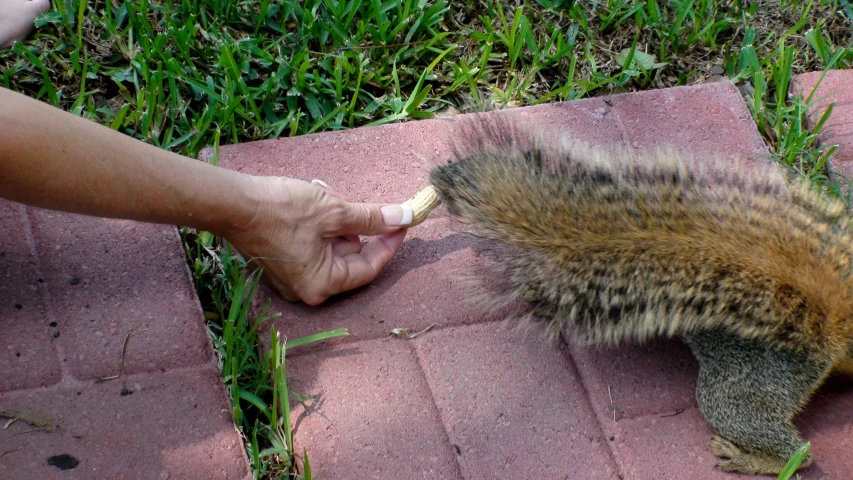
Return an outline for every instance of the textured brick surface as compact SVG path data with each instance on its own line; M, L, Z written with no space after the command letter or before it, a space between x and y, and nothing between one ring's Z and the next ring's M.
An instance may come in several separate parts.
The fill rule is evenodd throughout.
M488 262L490 252L453 233L455 225L439 212L411 232L398 256L372 285L315 308L290 304L272 295L272 311L283 312L277 326L292 338L332 328L349 327L354 335L329 345L312 346L289 361L298 391L320 396L315 413L298 419L297 443L308 448L315 471L321 467L328 478L510 478L740 478L720 472L707 444L712 432L697 409L693 391L698 365L679 341L659 341L646 346L602 349L580 347L556 348L545 343L520 339L493 316L470 306L471 286L456 279ZM767 151L735 86L719 83L525 108L502 113L545 135L557 131L598 147L643 151L666 148L698 156L701 160L721 158L733 174L768 165ZM395 203L408 198L423 186L430 167L448 159L448 138L456 119L439 119L224 147L218 160L224 167L257 174L287 175L305 180L323 179L352 200ZM797 422L823 460L806 474L824 473L829 478L850 478L849 454L851 388L848 384L832 392L817 395L814 406ZM379 339L398 326L415 331L435 323L443 325L413 341Z
M61 373L50 324L53 320L45 303L45 290L40 275L37 257L29 242L30 236L29 223L23 206L0 199L0 373L0 392L16 389L49 385L60 381Z
M651 415L631 420L622 420L614 424L610 422L602 422L602 427L613 439L612 444L616 458L626 479L665 479L698 478L710 480L734 480L745 476L725 473L716 466L717 460L708 447L712 432L698 409L690 409L675 415Z
M708 442L714 434L697 408L691 408L677 414L665 414L648 415L637 419L620 421L615 424L602 421L603 430L613 437L612 445L625 477L630 479L661 478L699 478L711 480L732 480L748 478L738 474L727 473L715 467L717 460L708 447ZM848 480L853 474L853 461L849 453L853 443L853 421L849 413L853 405L853 395L849 385L836 392L819 394L795 423L799 427L804 438L812 442L812 451L817 458L812 466L798 473L803 480Z
M0 420L5 428L0 429L0 478L245 479L249 472L241 439L234 429L221 377L215 366L202 315L175 227L94 218L50 212L0 200L0 370ZM65 471L48 464L48 457L71 455L80 463ZM96 378L119 375L125 341L124 376L98 384Z
M613 415L612 401L615 407L617 420L628 419L644 415L673 413L696 406L694 390L699 366L687 347L677 340L656 342L642 346L624 346L617 348L605 348L569 346L573 358L588 390L593 407L600 418L612 421Z
M337 479L358 478L419 479L448 479L461 478L452 447L442 426L428 386L424 380L411 344L403 340L373 340L344 345L293 357L288 361L291 391L312 396L318 408L311 404L307 410L301 406L295 407L295 441L299 451L307 449L315 478Z
M157 479L240 479L248 476L242 443L234 431L218 370L211 368L175 372L135 375L119 380L98 384L87 382L44 390L32 390L0 394L0 412L30 419L42 419L45 430L18 419L0 432L0 478L17 479L37 478L114 479L122 478ZM75 468L63 471L48 464L48 458L64 454L74 457L79 463Z
M63 214L39 209L30 209L35 240L57 324L58 339L65 354L63 359L74 376L81 379L118 375L121 349L129 332L133 332L127 343L124 362L125 374L196 365L209 361L212 356L199 305L186 271L185 256L179 244L175 227Z
M812 72L794 77L791 89L792 93L801 95L805 99L818 86L812 98L814 104L809 113L810 124L814 125L832 102L835 105L829 119L824 126L819 137L821 143L834 143L839 145L839 149L835 152L828 163L831 169L847 178L853 177L853 70L833 70L828 72L822 81L817 85L823 72Z
M817 458L815 464L807 470L808 475L803 475L804 479L816 479L839 480L853 478L853 414L853 382L845 378L827 385L813 400L795 422L804 438L812 442L812 450Z
M616 479L617 475L605 438L590 406L581 381L562 349L534 335L526 335L496 323L450 328L416 340L417 351L451 442L458 450L458 460L466 479L525 478L577 478Z
M705 158L719 158L735 169L753 168L767 160L767 151L762 139L757 133L755 125L735 86L727 81L688 87L654 90L613 97L612 103L632 147L640 151L644 149L667 148Z

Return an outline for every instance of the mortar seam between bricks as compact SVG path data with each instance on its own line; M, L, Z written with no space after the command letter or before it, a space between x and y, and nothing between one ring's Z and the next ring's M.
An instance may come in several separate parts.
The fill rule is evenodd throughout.
M604 427L602 419L592 402L591 393L584 376L578 367L574 358L565 339L561 335L560 342L562 344L561 353L566 359L569 364L571 369L578 379L584 395L587 401L587 405L594 415L604 442L607 446L608 451L615 467L618 478L623 479L627 478L625 474L625 468L615 450Z
M736 103L741 111L733 111L727 104L716 99L717 103L725 107L736 121L742 118L751 128L747 135L757 139L757 144L761 145L761 153L746 153L743 158L751 158L757 161L765 161L774 162L770 155L771 151L767 142L758 130L758 126L750 111L746 100L734 84L729 83L735 89L735 94L740 101ZM624 143L633 147L635 139L629 135L619 112L620 103L615 102L610 109L613 113ZM579 375L581 384L585 391L590 407L593 400L584 375L580 371L577 367L570 349L566 348L565 354L571 358L573 367ZM604 439L618 468L621 478L625 478L626 469L615 449L615 443ZM621 418L620 421L634 422L646 418L660 417L662 412L641 414L627 418ZM610 419L605 419L598 409L592 408L603 434L605 423ZM683 409L680 414L693 410L700 411L697 405ZM722 89L726 87L718 87Z
M594 408L592 394L586 378L577 366L576 361L570 350L565 338L561 337L564 347L564 355L568 356L573 369L578 376L590 409L592 410L601 431L611 457L617 469L620 478L625 478L625 473L626 469L616 451L614 443L609 440L609 436L605 430L605 426L604 422L608 419L603 419L598 409ZM622 104L618 102L613 102L608 111L612 113L614 121L619 129L622 141L629 149L633 147L633 138L629 134L627 128L622 119L618 107Z
M699 406L694 404L679 410L671 411L667 412L643 413L632 416L620 417L616 423L617 424L624 422L632 422L642 420L648 418L663 418L677 416L692 411L697 411L701 414ZM703 414L702 416L703 420L705 418Z
M97 386L101 384L106 385L116 383L123 379L126 381L132 381L137 378L147 376L151 377L159 375L190 373L194 371L200 371L211 370L221 377L221 371L215 363L208 363L199 365L171 368L164 371L157 369L151 371L128 374L116 379L97 383L95 378L84 379L80 379L71 374L64 376L61 381L48 386L0 391L0 398L22 395L32 392L57 392L65 390L71 390L83 387L90 387Z
M621 458L616 451L614 443L609 440L609 436L605 430L605 421L599 411L594 407L590 389L586 378L578 367L565 339L561 336L561 340L564 345L564 355L567 355L572 367L579 379L589 406L592 410L601 431L611 457L617 469L617 472L620 478L626 478L626 467L621 460ZM608 105L608 112L613 114L613 120L616 124L619 130L623 143L628 147L633 147L634 141L622 119L618 109L622 102L613 102L612 106Z
M565 339L561 337L561 342L563 346L561 353L566 356L571 368L579 380L581 386L588 405L594 415L603 439L615 467L618 478L625 478L625 467L622 463L604 427L604 423L597 409L594 407L590 389L584 376L578 367L574 358ZM613 102L613 104L606 104L607 114L612 114L612 119L615 122L620 134L622 143L628 147L633 147L632 140L625 125L622 120L618 110L619 102Z
M411 342L409 347L415 356L417 366L420 372L421 377L426 385L430 395L431 402L439 419L440 424L446 438L446 445L449 449L454 461L459 477L464 479L467 478L464 474L461 464L459 462L459 457L455 452L453 448L453 444L450 437L450 432L436 400L434 390L430 382L423 365L422 360L415 343Z
M491 318L487 320L461 324L444 324L431 328L419 337L423 337L429 334L445 331L452 329L478 325L486 325L494 323L503 323L507 321L507 318L501 317L499 318ZM334 345L350 345L361 342L381 340L396 341L408 341L404 338L392 338L390 333L389 335L374 337L358 337L353 335L336 339ZM327 346L321 344L312 348L292 353L288 353L288 358L296 358L307 355L326 350Z
M37 287L43 296L48 319L58 325L58 320L56 314L56 310L50 289L48 287L48 282L45 278L43 272L42 258L36 244L33 224L30 212L32 207L22 205L24 220L26 224L26 228L27 242L34 257L35 266L38 278L44 280ZM52 342L59 366L61 376L59 381L52 385L58 385L64 383L67 378L74 378L69 367L64 360L66 357L66 353L60 341L55 339Z

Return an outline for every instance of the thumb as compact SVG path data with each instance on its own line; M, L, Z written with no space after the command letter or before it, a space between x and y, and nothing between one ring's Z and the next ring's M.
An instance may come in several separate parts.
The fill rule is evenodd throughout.
M337 236L346 235L361 235L368 236L379 235L397 230L412 223L413 213L411 206L394 204L389 205L345 202L345 213L342 217L340 225L333 225L330 233Z

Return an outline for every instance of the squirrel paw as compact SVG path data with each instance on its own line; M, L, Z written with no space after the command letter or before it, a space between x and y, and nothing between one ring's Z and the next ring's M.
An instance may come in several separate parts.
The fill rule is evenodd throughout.
M789 459L773 455L766 455L746 452L741 449L731 442L719 436L714 436L711 441L711 448L714 454L719 457L724 459L719 462L719 466L726 471L754 474L777 475L782 471ZM802 463L800 468L804 468L808 466L812 463L812 459L810 455Z

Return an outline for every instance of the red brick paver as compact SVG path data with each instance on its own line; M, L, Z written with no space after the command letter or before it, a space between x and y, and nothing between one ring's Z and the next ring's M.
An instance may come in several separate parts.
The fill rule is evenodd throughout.
M193 286L186 273L186 258L174 227L69 215L38 209L30 209L30 221L48 296L53 306L52 311L66 369L77 378L97 378L118 374L121 348L129 332L133 332L125 350L124 373L144 372L196 365L210 360L212 353Z
M667 478L741 478L720 472L706 444L712 433L697 409L693 391L698 367L686 347L677 341L660 341L646 346L612 349L555 346L508 329L502 314L486 314L469 302L473 290L459 278L487 261L489 252L452 232L456 225L438 211L422 225L411 230L402 250L376 281L359 291L344 294L319 307L293 306L264 288L257 303L272 301L272 310L283 314L274 324L290 338L347 326L353 335L291 352L289 363L299 393L319 397L318 407L300 411L295 440L300 448L307 446L317 478ZM767 165L767 151L736 88L727 82L516 109L507 113L532 128L557 130L593 145L644 149L662 147L727 161L733 172ZM447 143L454 117L222 147L219 158L222 166L246 172L324 180L352 200L395 203L410 197L424 185L430 167L449 158ZM798 422L815 447L818 464L804 473L802 478L851 478L853 470L848 461L853 424L848 413L853 392L845 389L820 395ZM415 340L387 339L393 328L406 328L412 332L439 324Z
M525 335L502 326L500 322L446 329L415 340L416 348L451 442L457 450L459 464L467 479L523 478L528 477L553 478L571 478L580 470L586 478L617 479L617 474L604 435L587 400L582 382L564 351L534 335Z
M0 461L0 479L48 478L113 479L119 478L234 479L246 478L243 444L234 430L221 385L221 373L212 366L161 373L132 375L120 381L97 384L91 382L67 382L55 388L6 393L0 401L1 408L25 418L35 414L49 421L42 431L20 420L15 422L0 435L0 452L6 453ZM73 470L61 471L47 463L47 458L63 454L72 456L80 462Z
M405 342L369 340L308 353L289 359L292 391L314 395L317 404L307 403L294 409L295 424L299 433L295 439L299 451L307 450L318 478L387 478L391 479L440 478L447 479L462 478L454 458L454 451L442 426L428 386L422 374L413 347Z
M4 428L0 429L0 478L161 479L244 479L249 472L241 440L230 417L230 409L205 328L204 320L175 227L94 218L46 211L0 200L0 333L0 415ZM72 456L78 463L66 471L48 463L50 458L64 455Z

